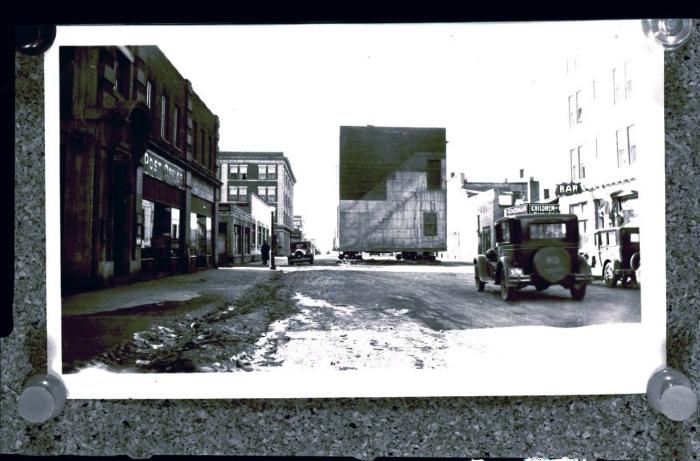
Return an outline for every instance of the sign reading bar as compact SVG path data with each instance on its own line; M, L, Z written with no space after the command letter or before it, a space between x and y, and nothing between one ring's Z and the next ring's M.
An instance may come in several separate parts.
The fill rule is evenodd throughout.
M508 217L525 214L556 214L560 213L559 204L528 203L524 204L506 208L504 211L504 215Z
M576 183L570 182L572 183L562 183L557 185L556 190L556 195L559 196L573 195L582 192L583 190L580 183Z
M144 172L150 176L163 182L181 189L185 189L184 178L184 170L181 168L166 160L149 150L147 150L143 157L143 164Z

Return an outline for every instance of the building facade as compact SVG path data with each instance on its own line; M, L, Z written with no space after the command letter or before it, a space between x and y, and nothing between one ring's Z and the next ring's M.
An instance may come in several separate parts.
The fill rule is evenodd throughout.
M217 163L222 186L221 203L240 207L245 210L249 210L251 202L251 195L255 194L266 203L273 207L275 214L274 228L277 255L286 255L289 250L293 228L293 208L294 186L296 182L289 160L280 152L220 152Z
M218 251L219 265L226 265L249 262L261 259L261 248L264 242L270 243L271 213L275 210L274 206L264 201L256 193L251 193L248 204L244 207L229 203L219 203Z
M517 204L540 201L540 183L533 178L524 181L504 182L471 182L466 180L464 174L451 176L447 183L447 191L448 203L451 210L459 210L448 215L448 244L444 259L460 261L471 261L479 254L483 254L489 248L493 247L495 242L495 232L494 223L505 215L503 209Z
M215 170L218 141L219 121L160 50L153 46L107 47L60 47L61 176L62 282L64 290L72 291L109 284L116 279L133 279L145 274L183 272L216 265L215 234L217 215L217 191L220 186Z
M433 253L446 250L446 217L447 213L445 168L446 164L446 128L382 127L368 126L364 127L340 126L338 236L339 249L346 252L378 252Z
M657 101L663 88L663 80L659 80L659 55L639 43L637 29L627 34L622 30L618 30L608 37L604 47L597 48L595 53L582 53L570 56L564 66L565 93L561 98L564 114L568 113L566 140L562 150L568 161L568 171L562 171L561 184L557 191L561 212L577 214L579 221L580 243L584 254L595 255L594 232L599 229L624 226L638 226L641 209L639 198L641 167L641 156L663 155L663 150L655 149L654 132L658 135L663 125L663 105Z

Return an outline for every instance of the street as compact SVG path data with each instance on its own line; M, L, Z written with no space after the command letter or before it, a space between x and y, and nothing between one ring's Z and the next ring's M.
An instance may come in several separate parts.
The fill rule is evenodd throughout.
M556 286L539 293L533 287L522 290L513 302L502 302L498 286L487 285L484 293L478 293L473 282L473 267L469 264L404 262L388 260L341 261L325 254L313 263L288 266L285 258L277 258L278 271L256 264L198 272L64 298L63 321L63 353L64 373L91 367L147 372L264 370L270 367L352 369L383 367L416 368L437 368L448 366L455 351L478 348L474 335L487 329L518 327L577 327L610 323L641 322L640 291L635 288L606 288L597 282L589 286L585 300L573 301L568 291Z

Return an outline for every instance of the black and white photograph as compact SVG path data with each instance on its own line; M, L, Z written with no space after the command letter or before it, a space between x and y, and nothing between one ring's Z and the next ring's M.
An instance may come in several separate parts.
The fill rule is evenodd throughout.
M663 47L645 34L640 20L617 21L488 23L109 26L58 26L56 45L46 54L46 177L49 368L66 380L70 398L219 398L602 394L643 392L649 375L665 361L665 291Z

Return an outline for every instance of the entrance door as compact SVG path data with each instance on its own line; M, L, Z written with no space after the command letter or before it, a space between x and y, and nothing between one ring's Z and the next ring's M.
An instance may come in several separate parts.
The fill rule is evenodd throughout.
M113 196L113 235L114 243L113 248L114 270L114 275L119 276L128 275L130 271L130 258L131 254L130 235L131 227L130 222L131 216L130 212L133 208L131 205L131 188L130 168L126 165L115 164Z

